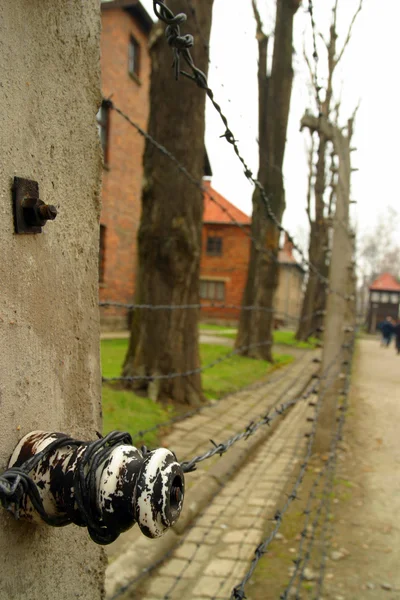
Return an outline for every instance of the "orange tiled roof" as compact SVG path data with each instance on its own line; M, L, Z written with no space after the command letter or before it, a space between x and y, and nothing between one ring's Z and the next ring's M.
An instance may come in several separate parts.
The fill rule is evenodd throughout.
M395 277L388 273L383 273L370 285L369 289L373 291L375 290L380 291L378 290L391 291L400 291L400 284L396 281Z
M210 181L204 181L203 183L207 190L209 188L210 193L218 203L218 204L212 200L206 192L204 195L204 205L203 222L208 223L235 224L234 223L231 217L240 224L251 225L251 218L231 203L214 189L211 186ZM221 208L221 206L226 209L227 213Z

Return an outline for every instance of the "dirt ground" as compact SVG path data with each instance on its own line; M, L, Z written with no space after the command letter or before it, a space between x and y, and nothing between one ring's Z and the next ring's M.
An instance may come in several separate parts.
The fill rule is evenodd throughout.
M400 356L396 355L394 347L382 348L377 338L369 337L358 342L353 372L349 411L336 474L333 496L331 520L332 529L331 544L326 565L323 595L318 597L316 582L321 551L317 543L310 563L311 573L310 580L303 583L300 597L325 600L400 600ZM297 554L304 515L305 502L313 480L322 463L314 460L304 483L300 502L295 502L283 521L281 530L283 535L271 545L271 551L261 562L246 590L248 600L278 600L289 579L289 573ZM296 598L295 588L288 598Z

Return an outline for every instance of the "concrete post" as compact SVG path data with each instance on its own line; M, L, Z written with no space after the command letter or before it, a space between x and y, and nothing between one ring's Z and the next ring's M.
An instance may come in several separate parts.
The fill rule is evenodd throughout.
M95 117L100 101L99 37L100 33L99 0L18 0L2 0L0 7L0 155L0 470L4 469L18 440L32 430L63 431L81 439L94 439L96 430L101 429L98 295L98 232L101 159ZM0 508L0 600L100 600L103 596L103 578L104 560L102 550L91 541L86 530L73 526L58 529L16 520ZM11 187L14 175L38 181L41 200L58 208L57 220L48 223L40 234L18 235L14 233Z
M345 327L349 325L347 319L349 308L349 284L350 270L353 252L352 239L349 224L350 174L351 174L349 145L351 136L345 138L338 128L334 126L332 140L335 151L339 159L338 180L336 188L336 208L333 225L333 238L329 277L329 291L327 298L321 378L321 388L320 393L323 397L322 404L319 414L315 443L315 450L319 452L327 452L330 447L332 434L336 421L337 398L343 383L339 378L342 367L343 361L348 359L348 353L343 351L343 345L349 336L345 334Z

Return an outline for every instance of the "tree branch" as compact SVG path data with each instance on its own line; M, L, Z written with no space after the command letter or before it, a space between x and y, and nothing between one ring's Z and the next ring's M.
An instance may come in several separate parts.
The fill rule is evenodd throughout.
M265 38L269 37L264 33L263 29L263 25L259 11L257 5L256 0L252 0L252 3L253 11L256 22L257 27L256 32L256 38L259 42L260 41L264 38Z
M340 61L349 42L352 34L352 30L357 17L360 12L362 8L363 0L360 0L360 2L358 8L353 16L353 17L348 30L347 36L341 51L335 61L336 66Z

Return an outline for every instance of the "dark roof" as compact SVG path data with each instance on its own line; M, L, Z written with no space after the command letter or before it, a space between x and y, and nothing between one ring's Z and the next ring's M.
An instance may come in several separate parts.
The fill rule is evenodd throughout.
M145 33L149 33L153 25L153 21L151 17L139 0L113 0L109 1L102 0L101 5L101 9L102 11L111 9L120 8L128 12L134 19L138 21L139 25L141 26Z
M372 291L387 291L400 292L400 284L396 281L395 277L388 273L383 273L370 285L369 289Z

